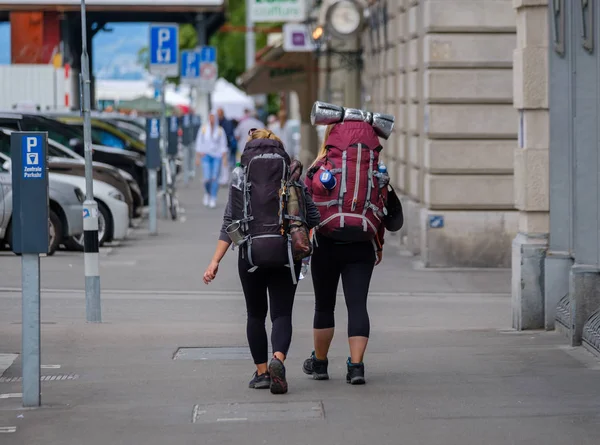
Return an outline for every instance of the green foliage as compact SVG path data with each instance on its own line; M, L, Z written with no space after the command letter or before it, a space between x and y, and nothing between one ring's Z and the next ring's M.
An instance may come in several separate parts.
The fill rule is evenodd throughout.
M210 44L217 48L217 59L219 71L219 76L234 84L236 83L236 79L245 71L245 47L246 43L245 32L218 32L210 38ZM234 26L245 26L246 22L245 0L228 0L228 11L227 24ZM265 47L267 40L266 34L256 33L256 38L257 48Z

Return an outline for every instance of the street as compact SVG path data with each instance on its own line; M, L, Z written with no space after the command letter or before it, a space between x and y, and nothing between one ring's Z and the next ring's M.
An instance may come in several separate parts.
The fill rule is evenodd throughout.
M338 300L337 333L330 357L330 381L313 381L302 373L301 364L312 349L311 335L313 302L310 277L300 283L294 315L294 338L287 363L290 394L280 396L246 388L253 371L245 340L245 309L235 266L236 253L228 252L214 285L206 286L200 281L217 237L223 205L212 211L201 206L201 185L198 180L180 191L185 214L180 222L159 221L158 236L148 236L146 221L119 245L101 249L103 324L85 324L83 254L63 251L42 260L42 376L42 390L42 408L22 409L20 398L11 395L21 392L19 357L4 373L0 382L0 443L5 444L233 444L313 444L494 445L522 443L597 445L600 399L598 360L583 349L567 348L559 334L538 331L518 333L510 329L510 280L508 270L456 271L415 270L412 259L390 245L375 273L369 307L373 330L365 362L367 385L355 388L345 383L345 306ZM6 251L0 255L2 278L0 322L0 365L8 366L20 351L20 259ZM202 350L178 348L234 348Z

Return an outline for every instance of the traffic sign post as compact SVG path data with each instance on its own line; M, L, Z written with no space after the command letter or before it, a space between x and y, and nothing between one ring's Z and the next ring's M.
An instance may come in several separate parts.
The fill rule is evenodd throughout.
M216 81L218 77L217 58L217 51L215 47L209 46L203 46L198 49L200 59L199 62L199 79L197 85L199 93L200 92L208 93L214 90Z
M164 129L167 127L166 120L166 103L165 99L166 93L166 77L177 77L179 73L179 28L177 24L172 23L158 24L150 24L149 43L149 70L150 74L161 76L162 80L161 91L161 103L162 107L160 127ZM167 218L167 206L166 169L164 164L166 161L166 137L167 131L161 132L161 154L163 166L162 167L162 214L163 218Z
M149 230L151 235L157 235L157 172L161 165L160 140L160 120L157 118L150 118L146 120L146 165L148 172L149 184L148 182L149 210Z
M190 180L190 162L192 143L190 135L191 131L191 114L183 114L181 121L181 125L183 133L182 142L184 149L184 184L187 185Z
M177 24L150 24L149 64L149 70L150 74L157 75L164 77L177 77L179 74L179 64L178 60L179 48L179 33Z
M49 200L47 166L47 132L13 132L11 136L11 161L13 193L12 198L13 213L12 230L12 248L15 253L21 254L22 268L22 395L23 407L35 407L41 405L40 368L40 258L40 254L47 254L49 246Z
M193 50L185 50L181 52L181 81L183 84L194 85L198 84L200 76L200 51L197 49Z

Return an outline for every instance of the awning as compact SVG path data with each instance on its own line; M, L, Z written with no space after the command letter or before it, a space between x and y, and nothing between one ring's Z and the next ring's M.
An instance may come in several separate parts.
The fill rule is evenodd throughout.
M258 57L255 65L238 79L238 85L249 94L264 94L295 91L300 99L300 112L304 123L308 122L312 104L317 100L318 88L318 62L313 53L307 52L285 52L281 43L263 50L262 54Z

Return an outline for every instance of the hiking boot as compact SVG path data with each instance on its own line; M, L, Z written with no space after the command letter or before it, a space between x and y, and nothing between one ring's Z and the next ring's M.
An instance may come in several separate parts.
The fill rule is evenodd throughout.
M272 394L283 394L287 393L288 389L288 385L286 379L286 370L284 364L278 358L273 358L269 365L269 372L271 379L270 390Z
M347 365L347 375L346 377L347 383L354 385L360 385L365 384L364 369L364 365L362 362L357 364L351 363L350 357L348 358Z
M303 372L308 375L312 375L314 380L329 380L328 371L328 359L322 360L318 360L315 355L315 352L313 351L310 357L304 361L303 366Z
M268 373L263 373L265 374L258 375L258 372L255 372L252 379L249 383L249 388L256 389L265 389L270 388L271 382L271 381L270 377Z

